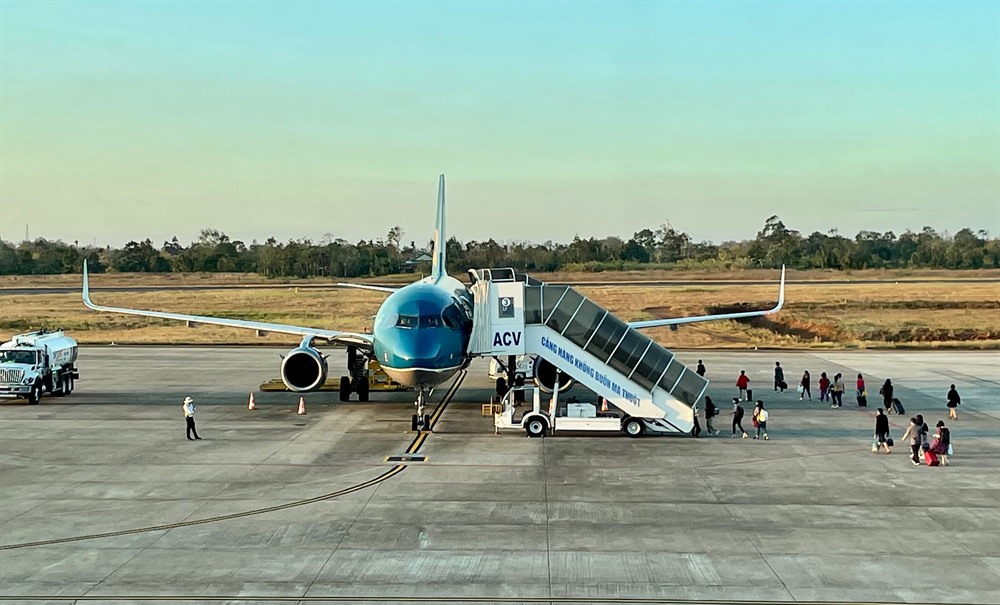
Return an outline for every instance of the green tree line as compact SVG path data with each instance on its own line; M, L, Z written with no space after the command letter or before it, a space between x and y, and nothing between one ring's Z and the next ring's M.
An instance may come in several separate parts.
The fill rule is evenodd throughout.
M920 231L903 233L862 231L850 239L833 230L827 233L814 232L806 236L785 226L778 216L771 216L753 240L721 243L697 242L668 224L634 233L628 240L613 236L602 238L575 238L571 243L499 243L494 240L461 242L454 237L447 242L449 271L461 272L468 268L511 267L523 271L580 271L639 270L647 268L776 268L782 265L802 269L934 268L949 269L1000 268L1000 239L965 227L950 237L926 226ZM41 239L14 244L0 241L0 275L80 273L85 258L92 272L232 272L255 273L268 277L316 277L345 278L381 276L403 272L426 270L426 264L412 262L432 246L403 245L400 227L391 228L385 237L354 244L327 236L319 243L306 239L281 243L270 237L264 243L235 241L217 229L203 229L198 240L183 246L176 237L158 247L149 240L131 241L121 248L97 248Z

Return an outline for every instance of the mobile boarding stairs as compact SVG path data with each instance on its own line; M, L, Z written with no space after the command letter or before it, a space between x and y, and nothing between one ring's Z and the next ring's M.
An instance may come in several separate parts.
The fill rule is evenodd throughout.
M707 381L679 362L675 355L568 286L548 285L511 269L470 269L475 305L474 319L468 354L511 359L522 354L534 355L534 373L538 386L511 388L503 398L500 412L494 414L497 429L524 429L531 437L562 430L621 431L633 437L648 432L688 434L693 430L695 409L707 387ZM560 402L559 394L570 386L575 380L607 403L599 414L595 405ZM526 403L518 405L524 390L531 394ZM551 391L551 399L540 392ZM547 390L544 376L549 375Z

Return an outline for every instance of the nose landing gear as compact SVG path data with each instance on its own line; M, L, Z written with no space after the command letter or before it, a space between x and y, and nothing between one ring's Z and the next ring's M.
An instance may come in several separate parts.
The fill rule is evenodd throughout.
M431 418L429 414L426 414L426 399L431 390L419 389L417 400L414 405L416 406L416 413L411 416L411 430L416 431L419 424L419 430L431 431Z

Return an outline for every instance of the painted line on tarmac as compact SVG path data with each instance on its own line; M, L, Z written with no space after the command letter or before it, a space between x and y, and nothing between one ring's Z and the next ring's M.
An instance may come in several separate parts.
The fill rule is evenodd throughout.
M1 551L115 537L160 531L219 522L289 509L332 499L359 491L379 484L401 473L408 467L406 463L396 465L372 479L337 491L310 498L264 508L194 520L116 531L0 546ZM432 414L431 427L435 425L458 390L466 375L466 370L462 370L437 406ZM407 449L406 454L416 454L433 431L420 431L414 438ZM5 596L0 596L0 601L9 599ZM179 599L182 600L200 600L199 599Z
M395 602L418 603L537 603L594 604L598 603L625 604L710 605L758 605L764 603L780 605L940 605L930 602L875 601L854 601L798 600L794 601L717 599L618 597L526 597L408 596L261 596L236 595L230 596L208 595L108 596L91 595L81 596L53 595L2 595L0 600L37 601L99 601L108 602L121 601L220 602L356 602L379 603Z

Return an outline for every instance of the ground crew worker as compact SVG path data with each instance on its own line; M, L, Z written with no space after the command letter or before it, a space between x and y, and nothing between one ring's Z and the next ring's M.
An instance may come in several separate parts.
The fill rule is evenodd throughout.
M198 435L195 426L195 421L194 416L196 411L196 407L192 398L188 396L183 401L182 407L186 423L186 429L187 439L189 440L202 439Z

